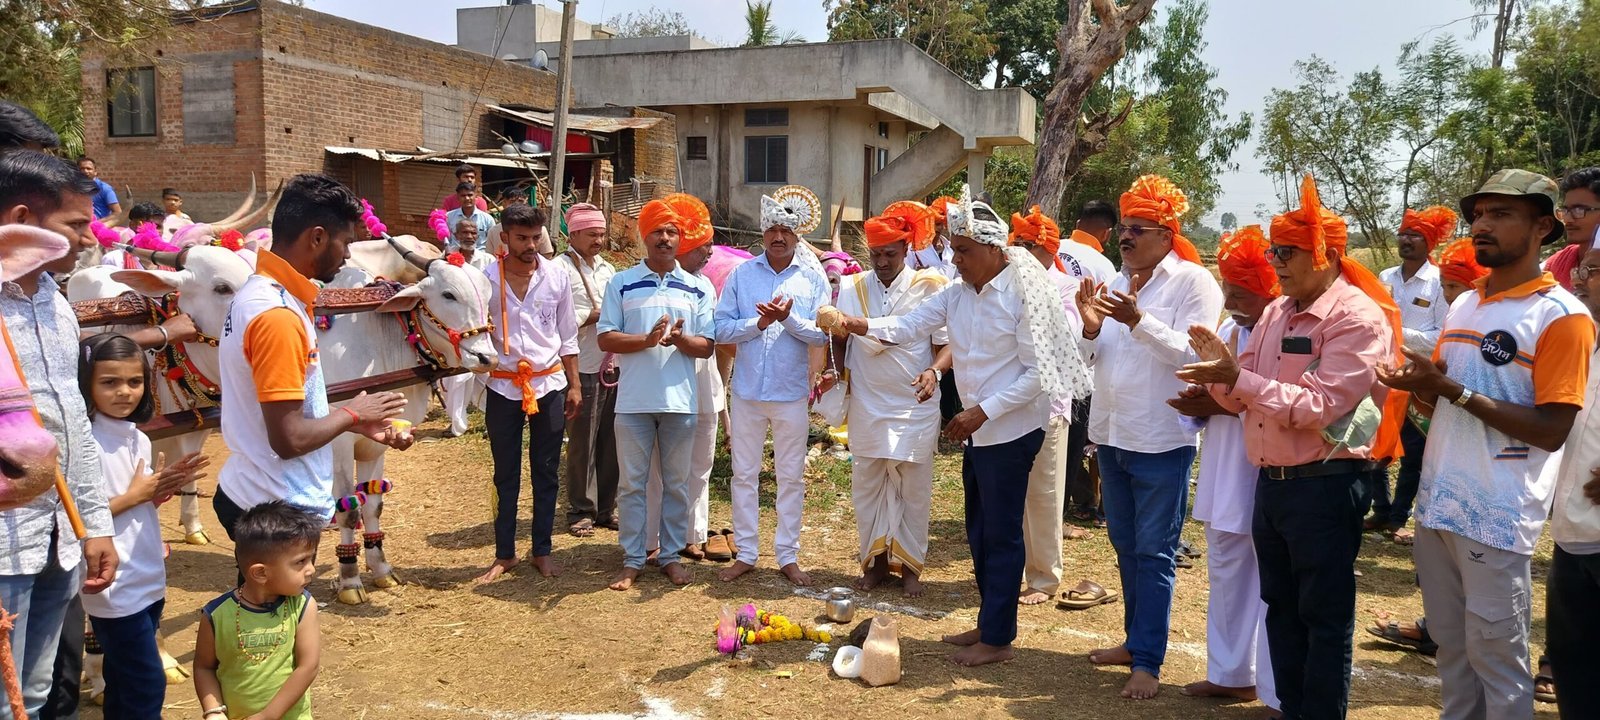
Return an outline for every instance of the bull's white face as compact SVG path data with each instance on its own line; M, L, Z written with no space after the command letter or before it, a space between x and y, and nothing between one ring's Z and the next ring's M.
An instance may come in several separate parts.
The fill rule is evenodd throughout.
M473 267L459 267L435 260L430 265L427 277L404 292L416 292L428 309L449 329L462 332L483 327L489 323L490 284L486 275ZM475 372L487 372L493 369L497 358L489 333L482 332L461 340L459 359L451 347L448 334L424 319L421 325L431 347L440 352L450 364Z
M180 309L191 316L200 332L214 338L219 338L233 297L254 271L248 256L219 247L195 245L188 250L182 270L171 271L149 270L126 270L113 273L113 278L132 287L136 291L147 296L158 297L175 291L180 293Z

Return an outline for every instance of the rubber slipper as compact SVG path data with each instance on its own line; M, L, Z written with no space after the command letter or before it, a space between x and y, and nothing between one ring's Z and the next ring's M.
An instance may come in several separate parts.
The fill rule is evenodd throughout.
M569 525L569 533L575 537L586 538L593 537L594 533L594 524L592 520L588 519L583 519Z
M1063 593L1057 602L1057 607L1063 609L1085 609L1113 602L1118 599L1118 594L1112 591L1108 591L1093 581L1085 579L1075 587Z

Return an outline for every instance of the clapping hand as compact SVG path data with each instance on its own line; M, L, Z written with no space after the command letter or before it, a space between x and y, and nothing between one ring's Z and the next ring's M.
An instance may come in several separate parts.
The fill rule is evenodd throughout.
M757 303L756 308L761 317L770 323L775 322L781 323L788 318L793 305L793 298L778 296L768 303Z
M1083 320L1085 334L1090 336L1095 335L1100 331L1105 315L1101 313L1096 303L1097 298L1103 290L1104 285L1096 283L1091 277L1083 277L1080 282L1076 297L1076 305L1079 310Z
M1170 399L1165 402L1182 414L1191 417L1207 417L1224 412L1202 385L1191 384L1183 388L1175 398Z
M660 346L673 346L683 337L685 321L679 318L675 323L670 326L659 342ZM663 320L667 319L664 315Z
M156 460L156 485L152 500L157 505L163 504L185 486L204 477L204 469L209 466L210 460L198 451L185 456L177 462L163 468L164 453L158 453Z
M1195 385L1218 384L1230 386L1236 383L1240 372L1238 362L1231 348L1212 330L1203 326L1197 325L1190 328L1190 345L1200 359L1199 362L1187 364L1175 374L1179 379Z
M666 344L665 340L669 331L671 321L668 315L663 314L654 325L646 337L647 346L662 345Z
M1103 289L1093 301L1095 311L1102 317L1109 317L1131 328L1137 325L1143 314L1137 304L1137 295L1143 284L1135 281L1126 294L1120 291Z
M1452 381L1446 374L1446 366L1442 359L1436 362L1429 357L1408 348L1401 349L1408 362L1398 368L1386 363L1379 365L1375 368L1378 380L1388 387L1417 395L1427 404L1431 404L1440 394L1445 394L1451 389Z

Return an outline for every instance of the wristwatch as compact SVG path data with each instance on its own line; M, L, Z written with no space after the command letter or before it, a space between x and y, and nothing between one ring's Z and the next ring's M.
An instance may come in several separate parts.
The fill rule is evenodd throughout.
M1454 400L1452 404L1464 408L1467 404L1476 394L1470 389L1463 388L1462 392L1458 398Z
M932 367L924 369L924 372L931 371L935 373L935 382L941 382L943 374L940 370Z

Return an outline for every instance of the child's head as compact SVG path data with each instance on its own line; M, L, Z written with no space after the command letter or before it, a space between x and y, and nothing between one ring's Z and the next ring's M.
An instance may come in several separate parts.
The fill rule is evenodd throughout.
M299 594L309 583L314 574L315 555L326 520L281 501L275 500L255 506L244 512L236 522L233 533L236 562L246 584L265 595L283 596Z
M177 214L181 211L183 200L177 189L168 187L161 190L162 201L167 214Z
M107 333L94 336L82 341L80 349L78 379L81 392L92 417L96 413L117 419L141 424L151 419L154 412L154 399L149 389L151 374L145 354L139 346L127 337L117 334Z
M128 218L130 227L136 229L143 223L149 222L159 224L164 218L166 214L161 207L151 202L146 201L135 204L129 211Z

